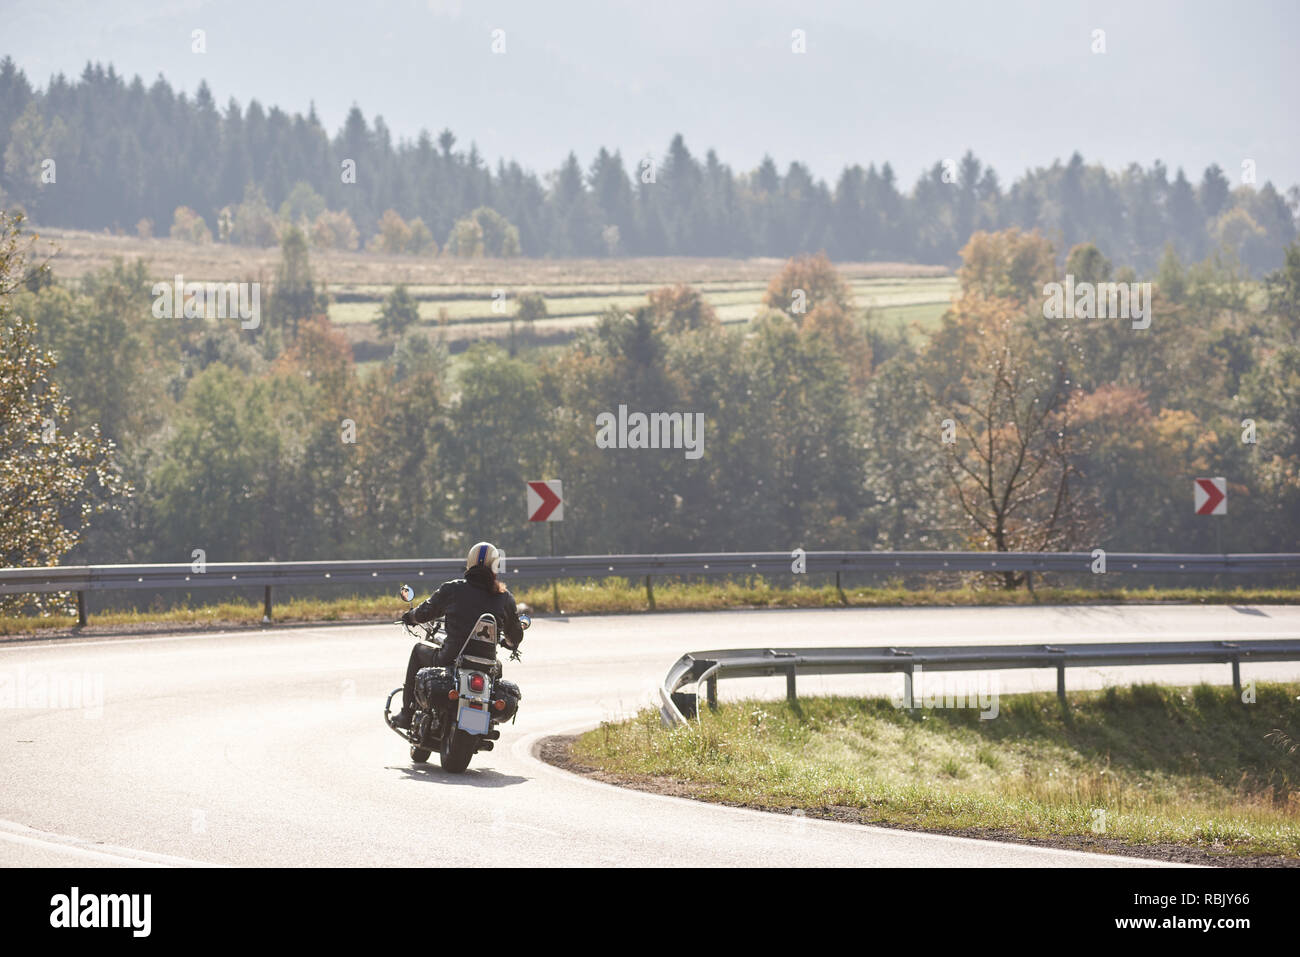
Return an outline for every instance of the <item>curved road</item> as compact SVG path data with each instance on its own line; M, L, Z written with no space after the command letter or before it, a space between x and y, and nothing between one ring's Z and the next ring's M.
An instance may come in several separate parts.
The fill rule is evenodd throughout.
M381 722L382 699L400 681L410 641L393 625L355 625L164 637L0 644L0 686L29 696L0 706L0 865L430 865L504 853L516 865L652 865L1103 866L1151 862L834 823L721 807L611 787L554 769L532 756L541 736L588 727L655 702L655 684L683 651L729 646L1125 640L1300 636L1300 607L1095 607L774 611L537 619L524 644L524 662L506 667L525 692L518 723L504 727L496 751L475 756L469 772L458 777L409 762L405 745ZM1069 672L1070 688L1142 679L1227 682L1228 667L1176 667ZM856 689L893 693L902 683L897 676L800 678L801 692ZM81 708L43 706L30 695L48 680L85 692ZM723 696L784 694L783 678L722 682ZM1055 688L1053 671L1002 673L1002 691ZM1297 679L1300 664L1243 665L1243 678Z

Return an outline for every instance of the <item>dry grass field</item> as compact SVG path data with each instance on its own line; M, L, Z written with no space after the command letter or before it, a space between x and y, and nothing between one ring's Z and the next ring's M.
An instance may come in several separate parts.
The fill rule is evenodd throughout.
M332 296L328 314L366 358L383 348L373 324L384 296L395 284L404 283L418 302L422 325L436 329L452 344L507 335L513 298L528 291L544 295L549 315L533 331L539 342L562 342L612 306L626 310L644 302L647 292L664 285L686 283L699 289L724 323L744 323L756 313L768 281L782 268L783 260L669 257L598 259L464 259L313 250L311 260L315 274ZM272 281L280 258L279 249L229 245L38 227L37 252L49 255L56 276L74 279L110 265L114 259L144 259L153 278L166 281L180 274L188 281ZM860 306L887 321L931 323L946 309L956 288L956 278L944 267L896 263L836 263Z
M576 259L465 259L314 250L311 257L317 273L333 286L410 284L445 287L474 286L534 286L614 284L657 285L675 282L695 284L744 280L765 282L780 269L783 260L772 258L741 259L670 257ZM280 254L277 247L258 248L215 243L201 245L165 238L147 238L67 229L35 227L42 240L50 240L59 248L52 265L60 276L75 277L109 265L114 258L144 258L161 278L178 272L195 281L236 280L259 274L273 275ZM837 263L846 279L947 276L950 271L944 267L897 263Z

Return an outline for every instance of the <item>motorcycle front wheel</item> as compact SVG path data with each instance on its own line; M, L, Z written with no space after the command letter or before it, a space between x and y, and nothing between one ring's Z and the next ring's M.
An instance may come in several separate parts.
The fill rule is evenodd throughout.
M440 763L442 768L450 773L460 773L466 770L474 752L474 741L472 736L461 732L458 728L452 728L444 738L440 750Z

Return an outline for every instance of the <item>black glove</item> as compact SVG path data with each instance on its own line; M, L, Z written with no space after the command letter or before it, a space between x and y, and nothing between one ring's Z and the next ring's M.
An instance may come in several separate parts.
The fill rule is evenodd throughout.
M402 614L401 619L402 623L408 626L412 626L417 623L414 617L414 609L409 609Z

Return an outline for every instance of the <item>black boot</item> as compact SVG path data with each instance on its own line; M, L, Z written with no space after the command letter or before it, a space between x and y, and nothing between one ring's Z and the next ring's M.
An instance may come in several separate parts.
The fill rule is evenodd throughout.
M414 712L416 674L419 669L433 663L434 649L422 643L417 643L412 649L409 659L404 683L402 699L402 708L394 718L394 725L401 730L410 730Z

